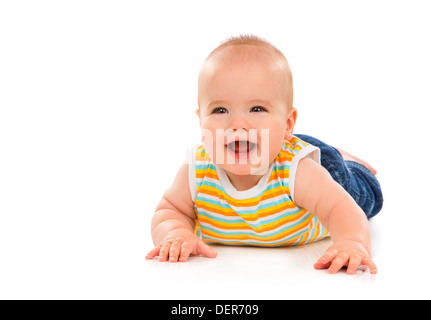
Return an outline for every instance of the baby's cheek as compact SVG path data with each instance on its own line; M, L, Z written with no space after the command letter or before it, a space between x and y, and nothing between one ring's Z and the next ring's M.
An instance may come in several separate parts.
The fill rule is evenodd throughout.
M260 147L261 156L263 157L267 157L270 163L271 162L275 159L277 155L280 151L281 150L284 139L283 137L279 137L281 136L275 132L271 132L267 131L268 132L262 132L260 139L261 142Z
M214 152L214 148L212 144L207 142L205 142L203 143L205 150L206 156L208 156L212 161L215 157Z

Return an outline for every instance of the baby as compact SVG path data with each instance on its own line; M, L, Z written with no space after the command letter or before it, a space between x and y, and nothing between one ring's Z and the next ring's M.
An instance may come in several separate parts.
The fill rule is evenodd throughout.
M335 273L346 265L348 274L354 274L360 265L367 265L372 273L377 273L377 268L371 257L370 229L367 220L379 212L383 203L382 193L373 168L363 161L341 150L332 147L317 139L305 135L293 134L298 111L293 107L293 92L291 71L288 62L282 53L268 42L255 36L241 36L227 40L212 52L205 61L199 75L198 88L198 115L202 132L202 144L190 149L187 160L180 168L172 184L164 194L152 219L152 236L155 247L145 257L150 260L158 255L158 261L185 262L191 254L215 258L218 253L205 242L232 245L246 245L270 247L308 244L330 236L333 243L313 266L318 269L328 268L329 273Z

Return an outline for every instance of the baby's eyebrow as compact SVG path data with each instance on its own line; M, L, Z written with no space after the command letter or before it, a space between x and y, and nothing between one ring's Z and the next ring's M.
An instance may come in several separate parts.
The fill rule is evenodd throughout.
M251 100L247 102L249 105L258 106L262 105L263 106L272 107L272 105L269 101L265 100L258 99L255 99Z
M215 105L220 106L225 106L229 105L229 102L224 100L216 100L214 101L210 101L207 106L210 107Z

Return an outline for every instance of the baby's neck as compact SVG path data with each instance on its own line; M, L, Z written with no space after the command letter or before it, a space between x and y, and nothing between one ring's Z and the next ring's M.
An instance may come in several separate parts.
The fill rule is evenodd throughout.
M237 191L241 191L248 190L252 188L256 185L257 185L260 180L264 175L237 175L226 172L227 175L232 185Z

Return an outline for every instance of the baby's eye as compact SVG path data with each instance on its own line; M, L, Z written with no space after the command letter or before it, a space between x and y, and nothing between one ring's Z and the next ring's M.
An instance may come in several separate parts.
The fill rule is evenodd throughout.
M255 106L251 108L251 112L265 112L266 110L264 107L260 106Z
M221 107L216 107L218 108L213 109L212 113L220 114L227 113L227 110L225 108Z

